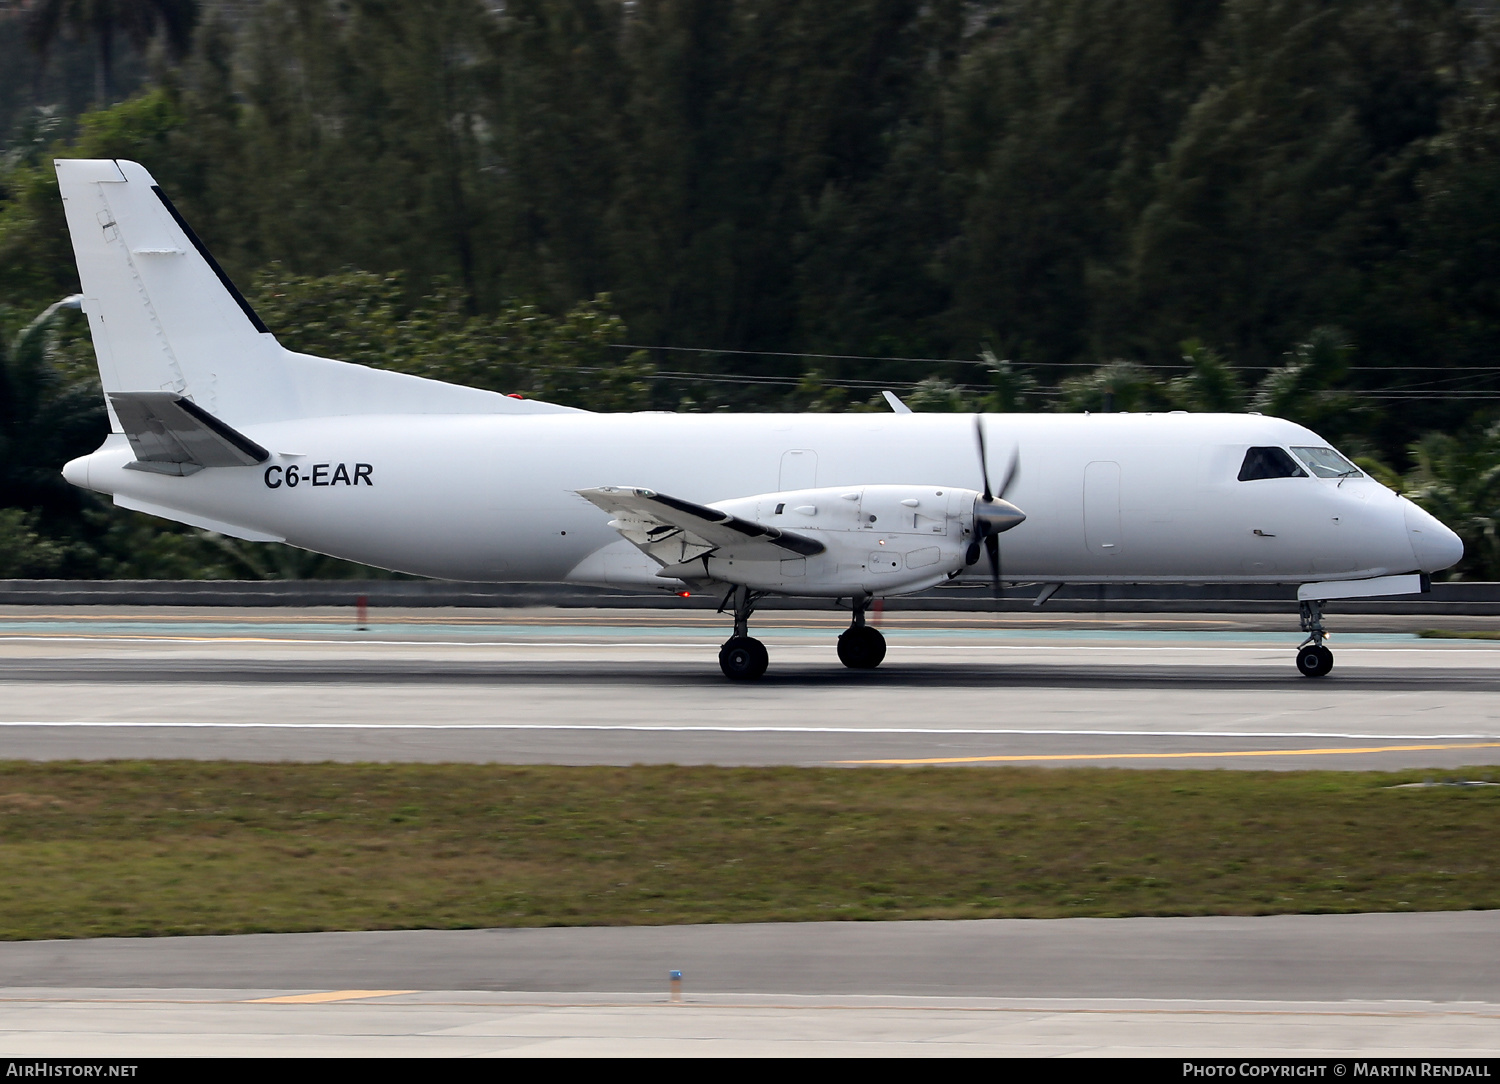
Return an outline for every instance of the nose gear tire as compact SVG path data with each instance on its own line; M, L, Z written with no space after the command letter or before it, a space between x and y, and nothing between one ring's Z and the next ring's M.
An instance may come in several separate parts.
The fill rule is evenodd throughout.
M1333 666L1333 657L1330 650L1320 645L1308 645L1299 650L1296 661L1299 672L1306 677L1322 677L1328 674Z

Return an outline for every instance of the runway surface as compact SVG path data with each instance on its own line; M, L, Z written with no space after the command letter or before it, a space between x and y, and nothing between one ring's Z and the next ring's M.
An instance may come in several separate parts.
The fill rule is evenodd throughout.
M0 1042L13 1055L142 1056L169 1054L559 1055L817 1055L1244 1056L1495 1056L1500 1053L1500 981L1493 967L1500 912L1432 914L1165 919L776 924L713 926L347 933L0 944ZM668 969L682 970L684 1005L668 1004Z
M724 633L722 616L660 611L407 611L356 631L346 614L264 611L66 611L50 615L13 607L0 612L0 756L35 759L150 757L275 760L546 762L574 764L679 763L741 765L1009 764L1256 768L1441 768L1500 762L1500 725L1493 706L1500 687L1500 641L1420 639L1406 630L1336 634L1334 673L1316 681L1294 672L1295 622L1196 616L1141 616L1103 620L903 614L885 624L890 654L877 672L854 672L839 665L832 646L844 619L837 614L776 612L754 629L771 650L772 668L761 682L731 685L719 675L715 656Z

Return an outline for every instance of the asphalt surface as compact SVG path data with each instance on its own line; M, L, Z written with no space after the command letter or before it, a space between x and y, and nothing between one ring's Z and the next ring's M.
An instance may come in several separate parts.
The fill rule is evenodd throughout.
M1336 669L1324 680L1302 679L1292 666L1295 620L1154 616L1097 620L906 614L887 618L887 662L872 673L846 670L833 653L839 614L777 612L755 628L771 652L772 668L761 682L731 685L717 673L724 618L643 611L433 611L388 615L359 630L343 614L222 611L40 612L0 610L0 756L43 759L164 758L618 764L663 762L730 765L1033 764L1262 768L1437 768L1500 763L1500 724L1492 707L1500 687L1500 641L1419 639L1396 620L1347 618L1333 640Z
M1354 915L767 924L321 933L0 943L0 971L8 987L471 990L666 994L668 970L681 970L687 990L697 993L1179 999L1255 1001L1409 1000L1500 1003L1500 973L1493 965L1500 946L1500 911Z

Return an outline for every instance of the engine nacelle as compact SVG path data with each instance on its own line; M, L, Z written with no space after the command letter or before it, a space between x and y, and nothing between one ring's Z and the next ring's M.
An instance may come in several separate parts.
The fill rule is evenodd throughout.
M973 531L977 491L953 487L873 485L788 491L714 502L713 507L738 517L817 540L826 547L824 553L805 558L789 553L779 561L734 559L712 556L662 569L659 575L693 581L707 578L763 590L809 596L840 597L863 594L885 596L921 590L949 580L966 568L966 556Z

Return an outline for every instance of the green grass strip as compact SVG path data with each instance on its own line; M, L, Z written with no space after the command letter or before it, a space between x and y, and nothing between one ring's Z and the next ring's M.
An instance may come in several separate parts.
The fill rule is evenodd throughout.
M286 931L857 919L1166 915L1500 908L1500 863L1496 863L1500 787L1390 788L1436 777L1500 779L1500 769L1384 773L995 768L888 770L249 764L188 762L0 763L0 939Z
M1437 629L1424 629L1417 632L1418 638L1495 640L1500 639L1500 631L1488 630L1459 630Z

